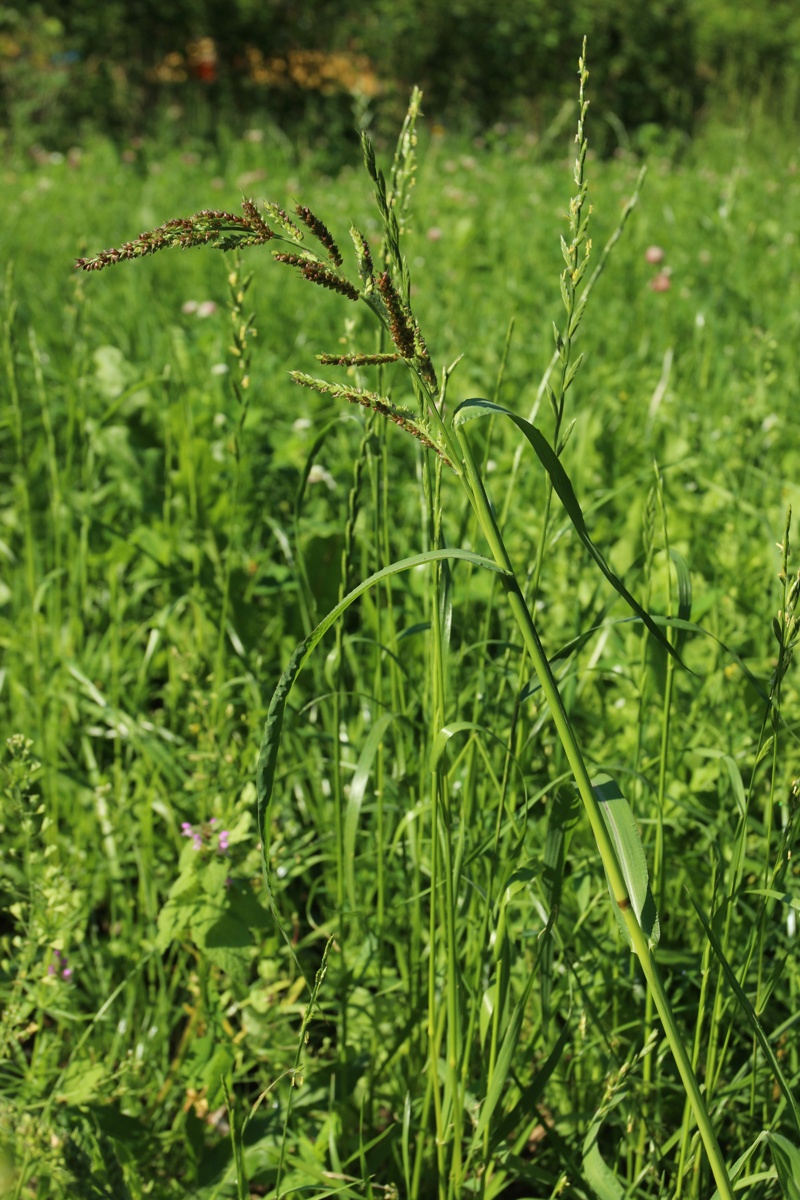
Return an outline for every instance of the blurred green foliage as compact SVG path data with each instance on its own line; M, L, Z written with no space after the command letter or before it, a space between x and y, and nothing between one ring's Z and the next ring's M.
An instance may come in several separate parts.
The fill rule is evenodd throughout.
M167 111L177 131L188 121L212 134L220 122L267 116L276 124L333 140L360 122L393 129L413 83L423 87L428 119L473 130L520 119L546 128L573 90L574 68L583 35L589 36L594 112L605 118L607 150L644 125L688 130L708 104L767 94L785 109L796 108L796 70L800 56L800 14L792 0L744 0L739 4L693 0L571 0L556 6L541 0L508 0L499 8L481 0L377 0L364 8L342 0L175 0L168 7L153 0L115 0L99 5L92 0L11 0L0 7L0 121L14 142L39 140L54 149L76 143L87 125L124 140L151 131ZM595 119L595 148L599 148L600 123Z

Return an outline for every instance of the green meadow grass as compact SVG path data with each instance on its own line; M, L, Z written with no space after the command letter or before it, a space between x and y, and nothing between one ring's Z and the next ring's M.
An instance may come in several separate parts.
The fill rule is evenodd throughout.
M363 307L305 281L261 246L230 255L175 250L91 276L72 271L73 260L205 207L237 211L242 195L311 208L334 234L356 279L347 231L355 223L377 250L384 231L359 159L333 180L272 134L166 156L148 144L128 163L100 140L64 160L8 164L2 176L4 391L0 511L3 773L0 957L0 1181L13 1197L552 1197L712 1197L715 1181L648 984L617 925L596 843L577 802L570 761L514 620L514 601L474 556L493 554L454 474L380 414L291 383L290 369L415 403L402 363L349 376L314 356L393 348ZM454 361L446 408L482 396L534 421L557 445L593 540L690 669L682 670L603 579L519 430L498 415L464 427L562 695L565 715L591 773L613 776L637 818L662 935L654 955L729 1173L748 1197L794 1196L800 1157L796 863L798 690L791 664L797 572L786 508L797 503L800 161L777 126L713 124L691 145L653 150L641 195L589 299L571 356L585 355L557 424L542 383L564 315L559 285L576 146L563 131L544 146L498 131L478 146L421 130L408 228L402 233L413 305L437 372ZM349 606L311 654L288 697L272 786L262 785L260 838L255 768L274 688L297 646L350 588L394 562L438 549L471 553L386 576ZM623 150L609 161L587 160L592 270L639 184L642 163Z

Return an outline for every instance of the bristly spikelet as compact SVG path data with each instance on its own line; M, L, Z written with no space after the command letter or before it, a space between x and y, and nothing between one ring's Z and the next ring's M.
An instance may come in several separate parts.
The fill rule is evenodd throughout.
M335 240L326 226L307 206L302 206L298 204L295 210L296 214L310 230L314 236L326 250L331 261L337 268L342 266L343 259Z
M304 233L291 219L283 208L272 202L264 201L262 205L265 210L272 221L279 227L293 240L299 243L304 240Z
M413 359L415 354L414 338L407 314L388 272L383 272L376 280L377 286L386 306L389 318L389 330L392 340L403 357L407 359Z
M249 198L245 198L242 203L242 208L251 225L254 230L260 230L265 236L266 241L273 237L273 233L261 216L254 202Z
M365 293L371 292L375 284L374 273L374 266L371 251L366 238L357 228L351 226L350 233L356 255L359 274L365 285Z
M245 217L219 210L202 210L188 218L175 218L152 230L144 232L134 241L126 242L122 246L101 251L92 257L76 259L76 267L88 271L96 271L121 261L140 258L174 246L186 249L206 245L219 250L229 250L249 246L263 244L276 236L257 212L253 218L254 207L250 201L244 201Z
M345 278L335 273L315 259L301 255L289 253L279 253L274 255L275 261L298 267L304 278L323 287L337 292L354 302L361 298L359 290Z
M433 392L438 392L438 382L434 368L431 361L425 340L417 320L413 317L413 336L417 361L420 373Z

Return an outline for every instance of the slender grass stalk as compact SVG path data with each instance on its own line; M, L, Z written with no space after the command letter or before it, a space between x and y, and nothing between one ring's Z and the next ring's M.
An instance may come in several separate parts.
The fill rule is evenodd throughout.
M666 887L664 828L664 809L666 798L671 723L675 677L675 662L670 654L666 658L664 693L661 702L661 733L658 762L658 777L655 799L655 836L651 860L651 871L657 911L665 911ZM646 1144L651 1117L649 1100L653 1089L654 1055L646 1055L643 1062L643 1086L644 1092L640 1115L639 1132L634 1169L637 1176L644 1170ZM666 563L667 599L666 616L673 617L671 560L665 506L660 475L656 469L656 482L651 494L653 501L657 500L661 515L663 551ZM649 987L645 999L645 1010L643 1022L643 1044L647 1043L653 1033L654 998ZM647 640L642 649L643 663L647 652ZM674 646L673 636L668 629L667 636Z

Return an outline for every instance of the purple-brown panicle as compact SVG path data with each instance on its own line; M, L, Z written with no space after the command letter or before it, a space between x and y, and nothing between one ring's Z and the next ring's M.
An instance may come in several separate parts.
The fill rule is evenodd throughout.
M342 266L343 260L339 249L331 233L321 220L306 206L297 205L295 209L296 214L310 230L313 235L326 250L331 261L337 268Z
M252 199L246 198L242 203L242 208L253 229L261 232L266 240L276 236L263 219Z
M392 340L403 357L407 359L413 359L415 355L414 337L408 316L388 272L384 272L377 277L376 284L385 304L389 317L389 330Z

